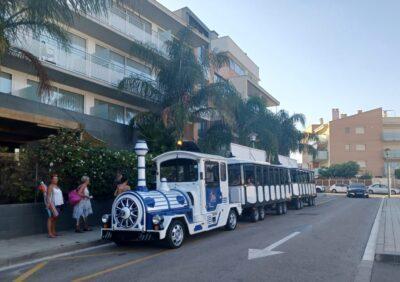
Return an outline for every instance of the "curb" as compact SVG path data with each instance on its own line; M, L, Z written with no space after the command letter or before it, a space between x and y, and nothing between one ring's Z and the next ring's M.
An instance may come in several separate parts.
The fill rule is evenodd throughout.
M76 242L72 244L64 246L59 246L55 248L37 252L32 253L24 255L12 257L5 259L0 260L0 271L2 271L9 267L36 259L40 259L46 257L57 255L67 252L70 252L86 248L107 244L109 242L99 239L95 239L97 240L82 242Z

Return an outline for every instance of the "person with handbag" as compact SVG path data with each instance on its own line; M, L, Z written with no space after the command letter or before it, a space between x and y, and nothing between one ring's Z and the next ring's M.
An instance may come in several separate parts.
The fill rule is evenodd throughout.
M78 196L81 200L75 200L73 211L73 218L76 219L76 223L75 232L81 233L84 231L89 231L93 230L88 226L88 221L87 217L93 213L91 202L92 197L90 195L88 187L90 183L90 178L87 176L82 176L81 180L81 184L75 190L70 192L73 194L69 197L72 198ZM80 221L82 217L84 224L83 231L80 227Z

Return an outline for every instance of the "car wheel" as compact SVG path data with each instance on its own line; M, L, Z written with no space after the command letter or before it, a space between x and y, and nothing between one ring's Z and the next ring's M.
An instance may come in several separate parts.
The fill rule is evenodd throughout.
M265 218L265 211L264 207L259 207L259 212L258 210L259 214L259 220L264 220Z
M396 195L396 191L395 190L391 190L391 194L394 195Z
M337 191L338 190L334 189L333 188L332 193L337 193Z
M252 209L250 216L251 223L252 222L257 222L259 219L259 213L257 208L253 208L255 209Z
M229 213L227 222L225 228L226 230L231 231L235 229L237 225L237 214L235 210L231 209Z
M181 247L185 238L185 229L181 221L177 220L173 220L169 226L167 231L166 240L166 244L168 248L175 249Z
M368 190L369 195L370 194L374 194L374 191L372 190Z

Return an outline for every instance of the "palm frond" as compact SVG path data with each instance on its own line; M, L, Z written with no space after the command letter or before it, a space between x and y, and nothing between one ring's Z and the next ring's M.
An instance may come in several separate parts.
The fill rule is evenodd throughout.
M118 87L121 91L122 90L129 92L134 93L139 96L156 101L160 101L164 98L162 94L159 90L154 83L155 82L148 79L145 79L140 76L132 75L129 77L127 77L120 81Z

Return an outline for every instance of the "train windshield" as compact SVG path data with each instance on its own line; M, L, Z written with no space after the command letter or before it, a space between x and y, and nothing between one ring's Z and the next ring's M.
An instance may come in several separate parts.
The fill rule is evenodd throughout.
M180 158L174 159L162 162L160 165L160 178L166 178L168 182L196 182L198 179L198 164L196 160Z

